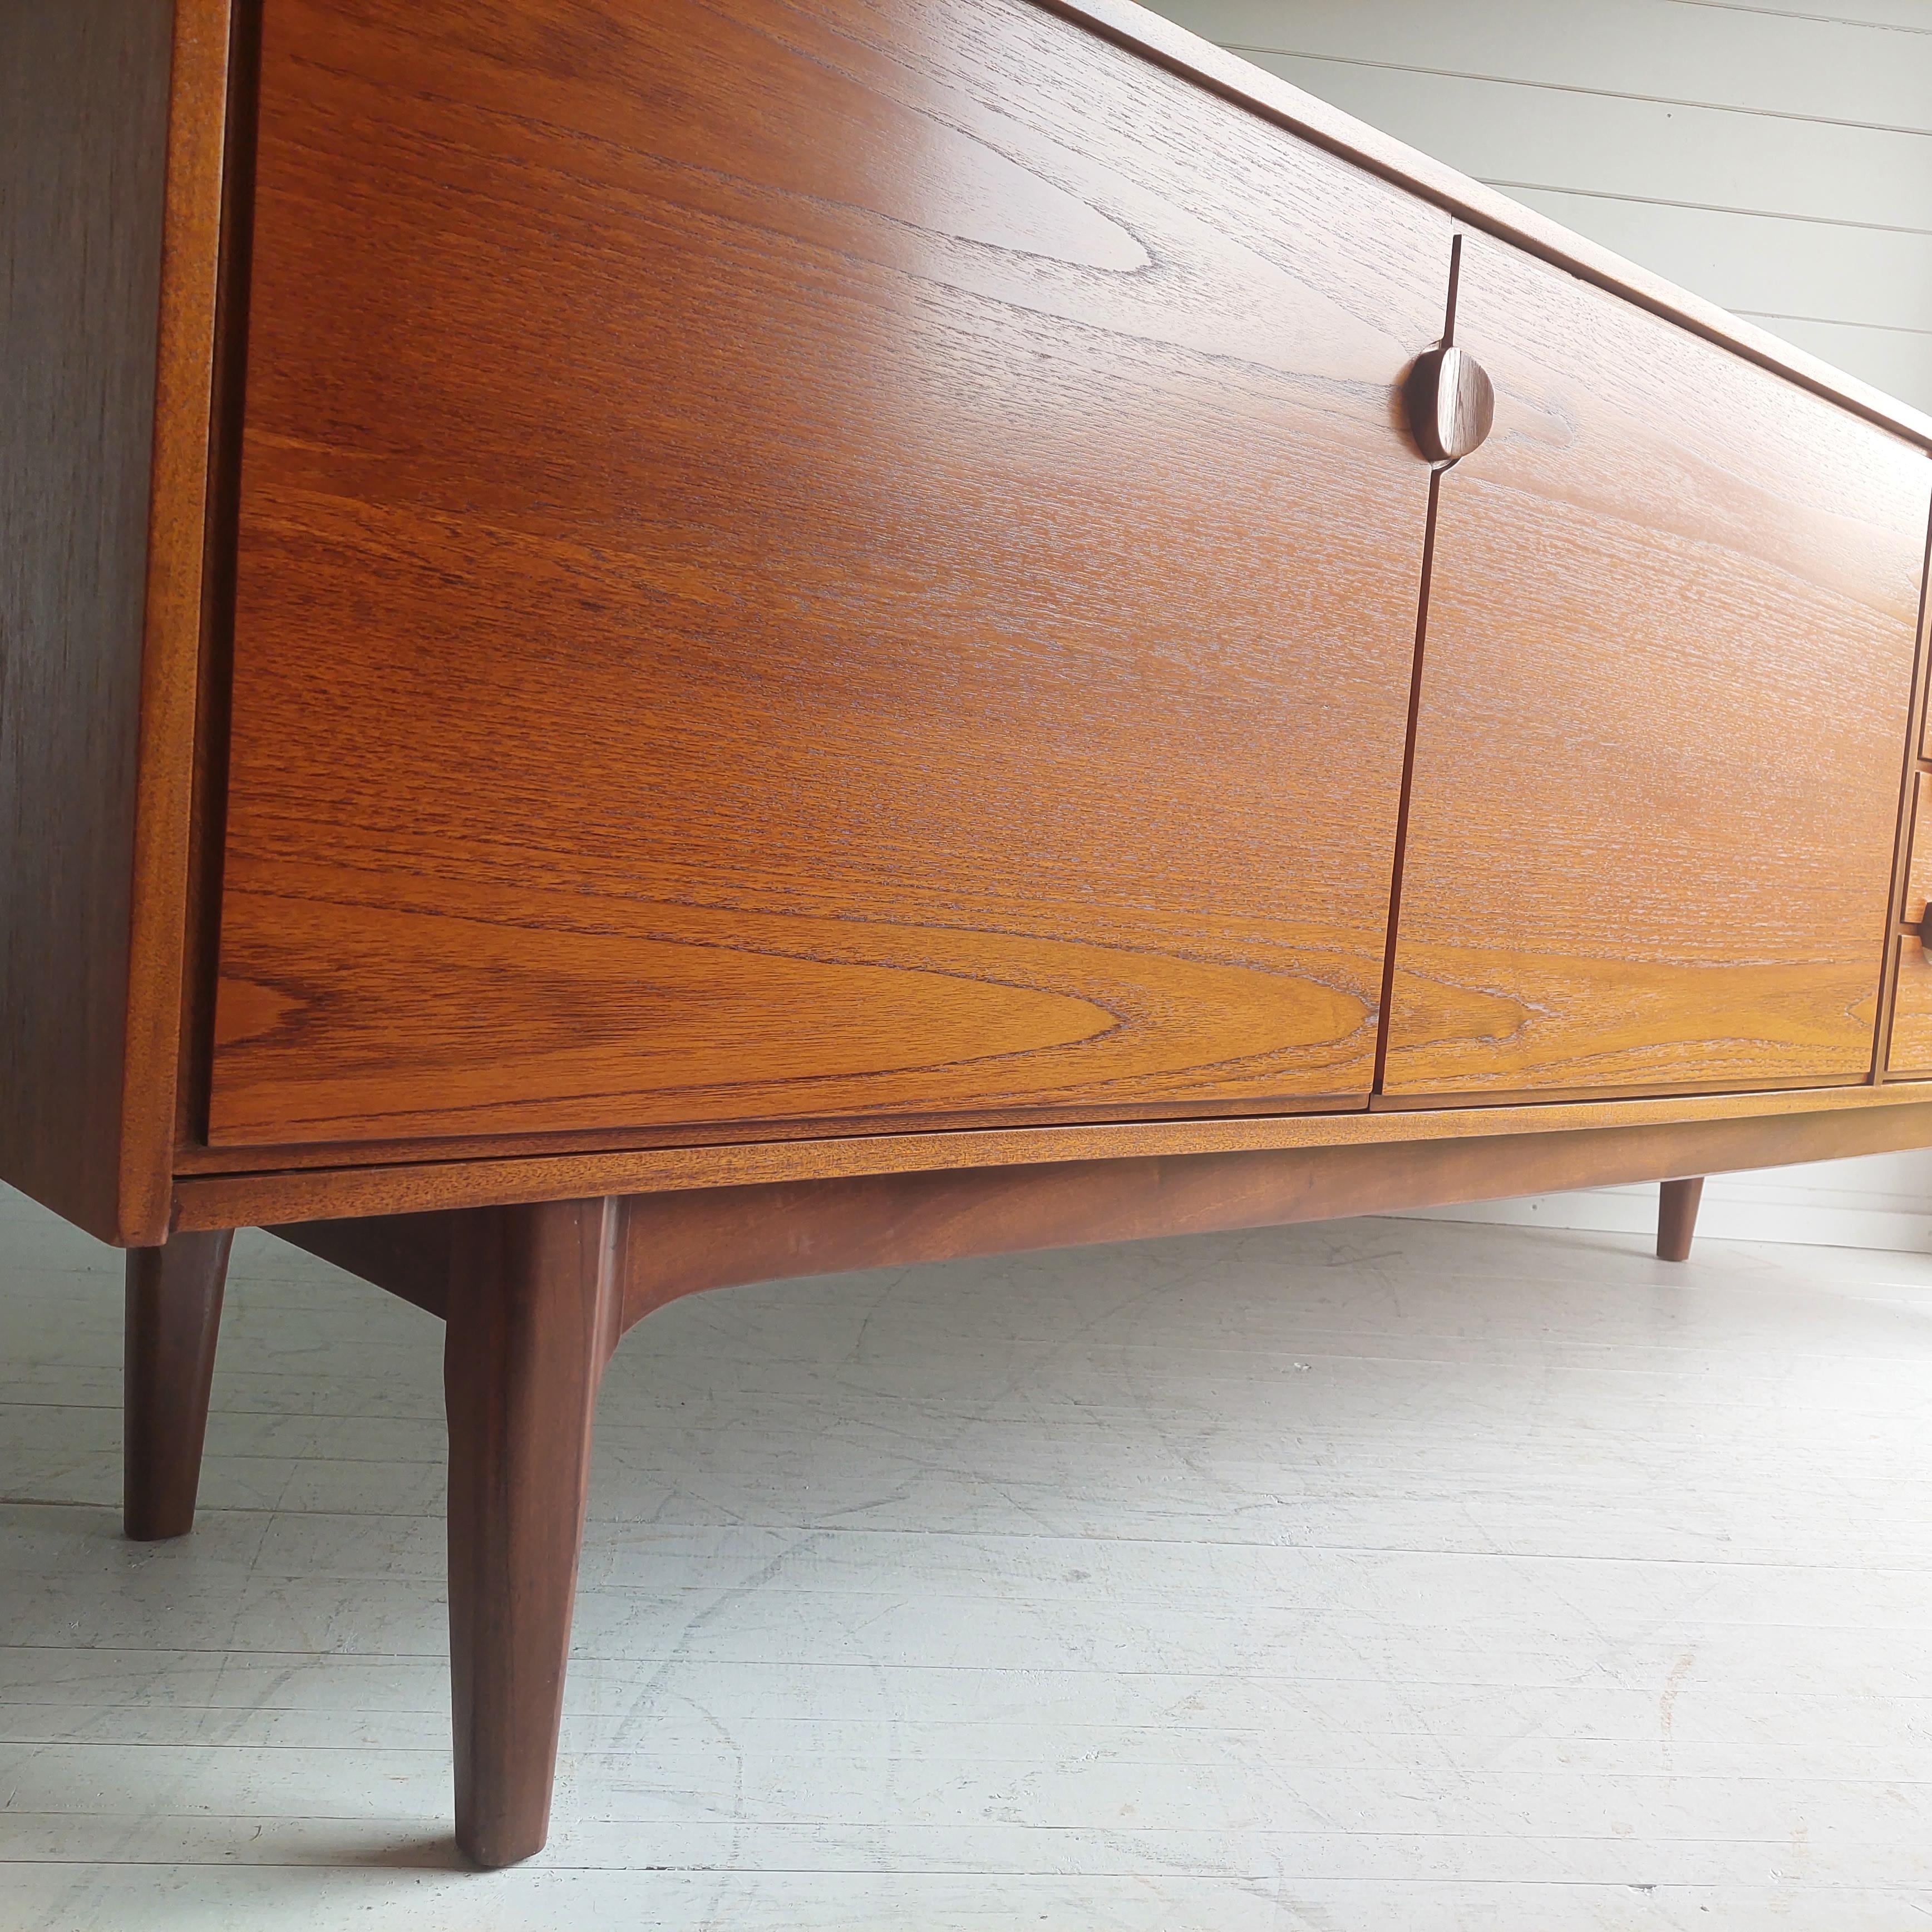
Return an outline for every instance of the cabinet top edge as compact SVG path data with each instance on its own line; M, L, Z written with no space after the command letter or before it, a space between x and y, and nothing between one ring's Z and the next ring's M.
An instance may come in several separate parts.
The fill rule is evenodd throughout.
M1032 0L1032 4L1089 28L1253 111L1314 144L1430 201L1464 224L1505 241L1724 347L1932 452L1932 416L1870 385L1356 118L1131 0Z

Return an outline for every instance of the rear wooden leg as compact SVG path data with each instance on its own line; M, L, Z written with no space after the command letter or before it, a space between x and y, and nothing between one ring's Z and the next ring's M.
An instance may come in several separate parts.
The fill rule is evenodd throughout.
M1657 1250L1658 1258L1676 1263L1687 1260L1690 1251L1704 1181L1702 1178L1664 1181L1660 1185Z
M620 1330L617 1202L597 1200L464 1211L452 1232L444 1382L449 1439L448 1569L458 1844L476 1864L496 1868L531 1856L547 1838L598 1381Z
M162 1246L130 1250L126 1266L124 1386L124 1524L128 1537L155 1540L186 1534L193 1526L225 1278L232 1238L231 1231L176 1234Z

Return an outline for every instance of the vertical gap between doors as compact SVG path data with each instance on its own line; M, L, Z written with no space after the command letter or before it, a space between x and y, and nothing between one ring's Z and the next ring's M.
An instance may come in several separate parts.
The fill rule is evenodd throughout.
M262 28L262 0L238 0L231 16L212 406L208 434L209 478L205 529L201 633L184 998L176 1120L176 1147L204 1145L207 1136L224 847L241 461Z
M1921 743L1926 723L1928 674L1932 674L1932 524L1929 524L1923 564L1912 682L1908 707L1891 890L1888 898L1872 1063L1868 1080L1874 1084L1886 1082L1894 1010L1904 941L1898 928L1904 916Z
M1401 904L1425 656L1427 622L1442 475L1448 464L1431 468L1418 584L1418 604L1399 804L1395 831L1378 1022L1378 1036L1371 1093L1372 1101L1384 1092L1388 1051ZM1453 346L1462 238L1460 232L1452 235L1442 347Z

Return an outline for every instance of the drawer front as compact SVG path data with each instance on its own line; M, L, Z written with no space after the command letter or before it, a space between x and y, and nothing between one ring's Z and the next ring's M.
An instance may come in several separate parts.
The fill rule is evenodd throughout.
M1642 1093L1856 1082L1870 1075L1892 870L1932 470L1920 449L1670 324L1485 238L1469 237L1461 252L1455 339L1488 370L1497 390L1493 433L1442 479L1433 551L1391 1011L1387 1091L1404 1098Z
M1899 950L1892 1031L1887 1057L1887 1071L1894 1076L1911 1078L1932 1078L1932 962L1918 937L1907 935L1897 940Z
M1900 936L1897 980L1887 1061L1888 1072L1907 1077L1932 1077L1932 964L1922 938L1916 932ZM1922 771L1915 775L1906 894L1902 915L1905 924L1919 928L1932 908L1932 776Z
M1019 0L665 1L616 10L574 0L482 10L454 0L278 1L266 13L236 598L232 746L209 1138L232 1146L610 1128L754 1132L766 1126L1362 1104L1372 1078L1428 484L1392 400L1406 363L1440 334L1450 248L1447 218L1099 36Z

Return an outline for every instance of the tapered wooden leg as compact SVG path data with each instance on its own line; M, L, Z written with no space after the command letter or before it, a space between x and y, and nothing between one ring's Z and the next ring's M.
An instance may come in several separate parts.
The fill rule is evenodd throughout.
M547 1836L597 1385L620 1330L617 1203L598 1200L464 1212L452 1235L444 1374L449 1443L448 1558L458 1844L474 1862L491 1868L517 1862L542 1849Z
M1704 1182L1703 1178L1664 1181L1660 1185L1657 1251L1658 1258L1677 1263L1687 1260L1690 1254Z
M162 1246L130 1250L126 1266L124 1386L124 1524L128 1537L141 1540L185 1535L193 1526L231 1231L176 1234Z

